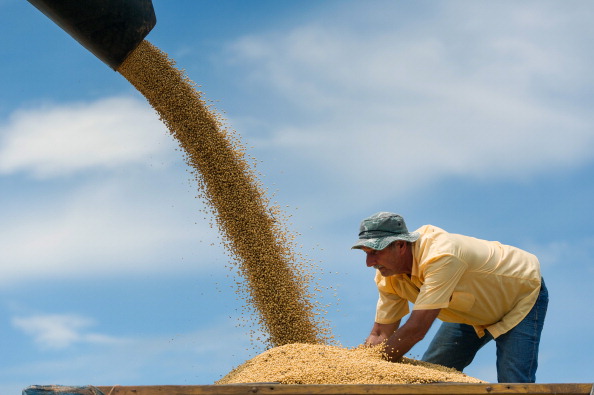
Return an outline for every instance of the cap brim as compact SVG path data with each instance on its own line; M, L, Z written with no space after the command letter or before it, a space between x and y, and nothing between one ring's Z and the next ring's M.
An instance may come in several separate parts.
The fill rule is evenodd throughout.
M389 236L377 238L359 239L350 249L360 249L365 247L370 248L376 250L382 250L395 241L400 240L410 242L414 242L420 237L420 233L416 232L411 232L407 233L394 236Z

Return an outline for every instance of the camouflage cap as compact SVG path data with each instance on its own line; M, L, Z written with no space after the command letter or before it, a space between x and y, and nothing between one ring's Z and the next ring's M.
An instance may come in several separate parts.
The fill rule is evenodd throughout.
M388 212L379 212L363 220L360 225L359 240L354 244L352 248L358 248L367 247L376 250L382 250L396 240L403 240L409 242L415 242L421 235L417 232L409 232L407 228L404 220L400 215Z

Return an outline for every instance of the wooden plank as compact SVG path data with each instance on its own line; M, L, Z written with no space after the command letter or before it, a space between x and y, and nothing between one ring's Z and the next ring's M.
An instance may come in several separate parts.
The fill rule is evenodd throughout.
M49 385L34 385L23 389L22 394L25 395L91 395L103 395L98 388L90 386L77 386L75 387L71 386Z
M527 384L472 384L438 383L436 384L394 385L292 385L274 384L249 384L178 386L174 385L154 386L97 386L106 395L255 395L303 395L307 394L324 395L354 395L358 394L375 395L485 395L508 394L545 395L594 395L592 383Z

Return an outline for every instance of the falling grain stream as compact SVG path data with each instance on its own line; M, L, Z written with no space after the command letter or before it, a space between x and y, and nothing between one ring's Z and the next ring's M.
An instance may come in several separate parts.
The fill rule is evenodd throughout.
M239 270L249 285L249 299L259 313L259 320L264 330L268 332L270 345L277 346L292 343L323 343L323 331L316 320L311 301L307 297L306 283L300 273L295 271L294 252L288 245L287 233L277 223L252 169L246 161L242 146L231 132L225 129L220 119L207 105L194 85L166 54L145 40L134 51L117 70L148 100L179 144L186 156L187 163L193 170L204 199L212 209L227 248L239 263Z

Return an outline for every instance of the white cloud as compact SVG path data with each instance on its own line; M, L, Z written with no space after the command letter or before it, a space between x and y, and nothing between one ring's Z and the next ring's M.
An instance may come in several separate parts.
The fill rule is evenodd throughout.
M92 103L72 104L16 111L5 126L0 126L0 175L12 176L16 172L30 174L37 178L24 183L16 190L4 189L9 205L0 207L0 254L1 286L13 285L25 280L60 278L77 278L102 275L200 270L210 264L212 255L220 254L220 248L210 248L208 244L217 243L217 235L199 212L204 206L195 198L197 185L188 186L189 173L165 128L156 118L148 104L133 98L105 98ZM55 177L69 175L68 181L55 183ZM198 259L194 258L198 249L202 249ZM91 172L85 170L108 170Z
M0 212L4 219L0 231L0 268L2 272L0 284L4 286L37 279L70 278L88 278L109 275L126 275L130 273L169 273L202 270L210 266L221 249L209 245L218 242L218 235L209 228L208 220L204 220L198 211L202 207L192 194L184 190L182 185L175 184L179 179L166 180L148 172L141 177L148 181L111 179L107 181L93 180L89 183L70 190L47 201L42 199L36 202L25 200L16 213Z
M89 169L114 169L120 166L147 162L148 157L156 159L166 157L171 151L171 138L167 136L166 130L148 104L135 99L123 97L113 97L99 100L94 102L45 106L40 108L23 109L13 113L8 123L0 126L0 173L28 172L37 177L45 178L69 174Z
M67 348L77 343L97 343L101 344L118 342L118 340L110 336L91 332L87 332L87 328L94 325L94 321L87 317L71 314L49 314L47 315L35 315L24 317L13 317L12 322L13 326L32 336L34 341L40 346L45 349L62 349Z
M593 119L590 110L579 101L579 81L591 81L592 57L582 47L592 28L570 8L530 2L530 6L470 6L466 3L448 2L437 8L432 18L404 20L402 6L372 7L350 5L332 17L333 23L313 22L273 33L242 37L228 48L231 59L250 68L250 77L257 85L275 88L281 96L294 104L297 120L282 120L268 127L271 133L254 141L256 146L298 157L335 182L343 182L357 189L368 189L381 183L383 196L426 185L441 177L452 175L496 179L523 178L553 169L579 166L592 161L594 149ZM355 29L349 24L361 12L366 28ZM386 178L398 179L398 183L385 183ZM392 16L394 23L381 23Z
M37 384L59 383L71 385L137 385L141 379L143 385L154 385L166 383L186 384L212 384L236 366L260 351L250 347L249 338L230 322L209 322L208 326L192 332L178 333L170 333L154 336L139 335L132 338L116 337L107 336L103 341L95 341L89 329L93 321L84 316L66 315L45 315L26 317L13 320L13 324L23 330L28 327L27 333L38 339L44 334L45 344L59 346L50 357L30 359L23 363L10 366L3 370L4 381L20 381L21 388L33 384L29 381L33 377ZM221 333L226 333L225 341L205 341L205 339L219 339ZM72 347L66 351L64 344L74 345L83 344L91 347ZM7 385L0 385L0 389L4 389Z

